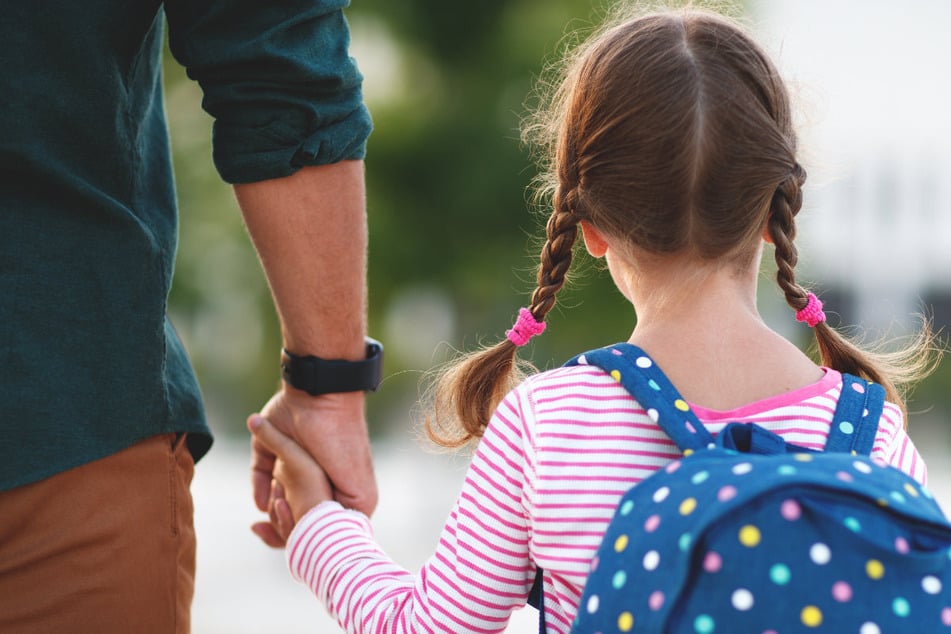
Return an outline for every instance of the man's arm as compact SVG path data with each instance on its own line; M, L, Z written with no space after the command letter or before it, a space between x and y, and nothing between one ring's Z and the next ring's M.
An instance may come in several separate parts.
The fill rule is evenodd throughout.
M365 358L366 268L367 233L363 161L345 161L328 165L306 167L286 177L234 186L248 230L267 276L282 329L284 348L297 355L313 355L328 359L360 360ZM364 412L364 393L356 392L312 396L285 384L260 412L282 431L296 440L314 456L333 483L335 499L345 506L370 514L378 503ZM256 505L262 510L268 510L274 455L255 449L252 459L252 478ZM275 374L278 370L278 351L275 351ZM280 543L261 535L270 544Z

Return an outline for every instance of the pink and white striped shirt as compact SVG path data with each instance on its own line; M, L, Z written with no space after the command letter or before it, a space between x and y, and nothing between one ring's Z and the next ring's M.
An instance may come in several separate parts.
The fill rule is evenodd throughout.
M373 540L369 519L332 502L321 504L302 518L288 541L287 558L293 577L307 584L348 633L503 632L512 611L524 605L538 564L545 570L545 601L548 632L567 633L574 618L591 561L622 493L680 455L676 447L621 385L596 366L558 368L529 378L504 399L488 426L474 456L459 497L432 556L415 576L392 561ZM694 406L695 413L714 435L732 421L755 422L782 435L787 441L818 450L824 446L842 384L840 373L828 369L823 379L812 385L724 413ZM886 403L872 454L924 483L926 466L903 428L902 414L894 404Z

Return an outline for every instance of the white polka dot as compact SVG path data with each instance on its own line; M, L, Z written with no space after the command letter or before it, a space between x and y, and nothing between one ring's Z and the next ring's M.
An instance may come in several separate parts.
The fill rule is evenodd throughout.
M643 564L644 568L648 571L652 571L656 569L660 562L660 555L657 551L653 550L645 554L643 560Z
M636 359L636 365L641 368L647 368L651 367L652 363L651 359L645 356L641 356Z
M660 488L653 494L653 498L654 502L659 503L666 499L670 495L670 488L665 486Z
M813 545L810 549L810 557L813 562L818 565L825 565L831 560L831 552L827 545L820 542Z
M872 467L866 463L861 461L856 461L852 464L856 470L864 474L868 474L872 472Z
M652 421L657 422L659 419L659 411L653 408L651 408L647 410L648 417L649 416L650 417Z
M588 362L585 355L582 355L578 357L577 362L579 365L586 365L589 363Z
M923 578L922 583L922 587L925 592L932 595L935 595L940 593L942 589L942 583L937 577L929 575Z
M874 623L870 622L866 622L860 627L859 634L881 634L881 629Z
M752 464L747 462L746 462L735 465L732 469L732 472L737 475L744 475L749 473L753 468Z
M597 612L600 604L600 600L598 595L592 595L588 600L586 606L587 611L589 614L593 614Z
M742 588L735 590L731 597L731 601L734 608L739 611L749 611L753 606L754 602L754 598L752 594L749 590Z

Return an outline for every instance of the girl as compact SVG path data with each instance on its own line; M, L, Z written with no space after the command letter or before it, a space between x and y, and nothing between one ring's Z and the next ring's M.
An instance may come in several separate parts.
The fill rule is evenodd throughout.
M604 259L617 287L636 309L637 322L629 341L651 354L714 434L730 421L755 422L813 450L823 448L842 383L840 372L850 372L884 384L889 397L872 454L924 482L925 466L904 429L901 387L926 370L930 334L925 330L915 345L896 356L873 356L849 343L827 324L818 299L797 283L795 235L806 172L797 161L789 98L773 64L744 31L723 17L694 9L642 16L601 31L574 55L547 111L531 129L549 151L553 203L535 292L505 341L459 362L438 382L429 433L445 445L458 446L480 438L469 472L433 556L415 576L395 564L374 544L368 519L331 501L330 488L317 463L259 416L249 422L257 441L279 457L271 519L288 538L287 555L293 576L309 585L348 632L501 632L513 610L525 604L537 567L543 568L546 615L549 632L569 631L593 556L621 493L679 455L675 447L624 388L598 367L578 366L535 374L513 387L516 348L541 331L569 269L579 228L589 254ZM815 330L822 367L764 324L756 309L756 284L764 242L774 245L778 284L797 317Z

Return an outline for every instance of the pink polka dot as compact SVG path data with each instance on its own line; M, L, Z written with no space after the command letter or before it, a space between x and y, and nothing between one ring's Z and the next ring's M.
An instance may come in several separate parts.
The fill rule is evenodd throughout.
M840 471L836 473L837 479L844 482L849 483L854 481L854 477L849 473L844 471Z
M910 546L908 540L900 536L895 539L895 548L898 553L902 554L906 554L910 552Z
M718 553L711 551L705 556L703 564L704 570L709 573L717 573L722 567L722 558Z
M780 510L782 517L789 521L796 521L801 515L801 506L794 500L790 499L783 502L780 508Z
M846 602L850 601L853 595L852 589L848 583L842 581L838 581L832 587L832 595L835 600L841 602Z
M769 629L771 630L766 630L761 634L777 634L779 633L775 630Z
M668 473L672 473L676 471L681 465L681 460L675 460L667 465L664 470Z
M648 604L651 610L656 611L660 609L663 605L665 601L665 595L660 591L655 591L650 595L648 600Z
M737 489L732 485L726 485L718 491L717 497L720 502L726 502L735 497L737 493Z
M946 626L951 627L951 607L945 607L942 611L941 615L942 623Z
M686 422L685 423L686 429L691 433L696 433L696 430L694 426L688 421Z
M865 386L859 383L854 383L851 385L852 389L861 394L865 393Z
M659 527L661 520L660 515L654 514L647 518L645 522L644 528L646 532L650 533L655 531Z
M612 348L611 353L617 356L621 356L623 353L619 350L615 348Z
M590 565L590 572L592 573L596 571L598 567L600 561L599 557L595 556L592 560L591 564Z

